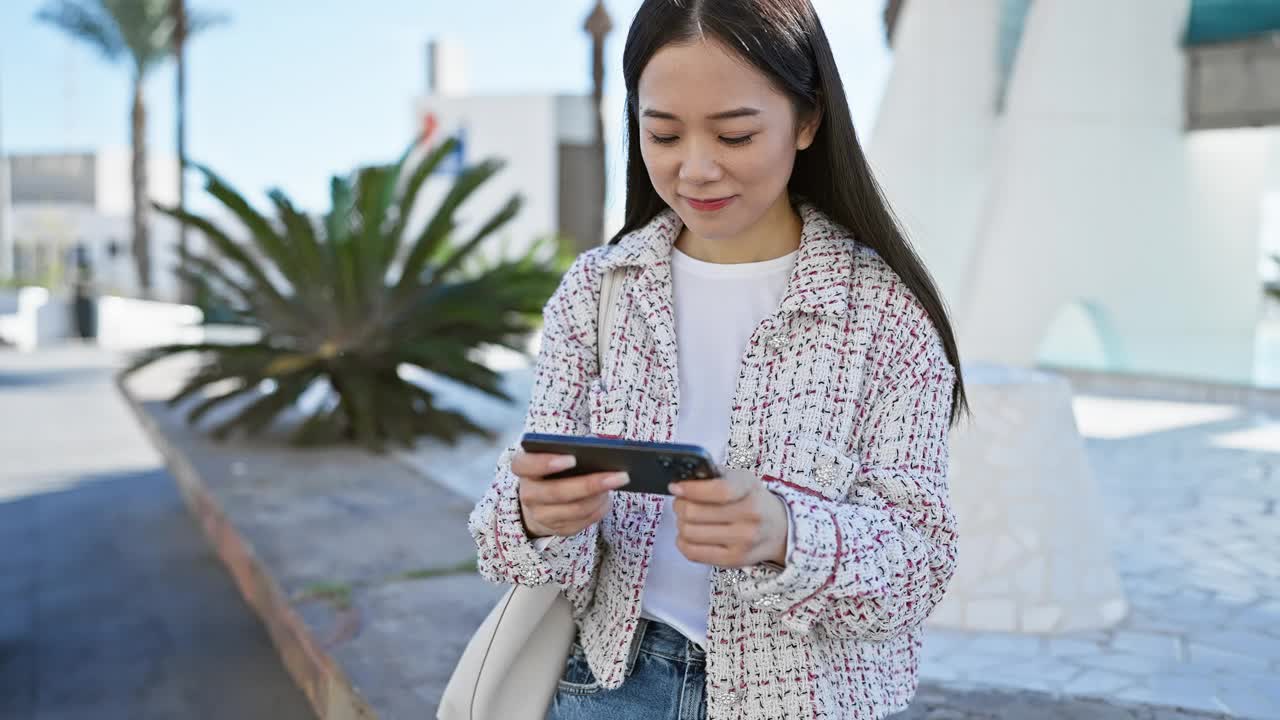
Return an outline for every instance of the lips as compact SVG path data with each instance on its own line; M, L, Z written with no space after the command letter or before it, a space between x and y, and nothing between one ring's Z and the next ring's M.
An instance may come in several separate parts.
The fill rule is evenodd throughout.
M704 199L684 198L687 203L696 210L704 212L713 212L722 209L734 200L735 196L720 198L706 198Z

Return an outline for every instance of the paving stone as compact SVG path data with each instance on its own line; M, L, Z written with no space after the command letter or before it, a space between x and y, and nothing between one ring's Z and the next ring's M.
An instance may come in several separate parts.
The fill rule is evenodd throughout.
M1269 666L1268 661L1264 658L1227 650L1193 641L1188 644L1188 664L1203 670L1218 672L1253 671L1263 671Z
M1139 684L1135 674L1125 674L1114 672L1104 672L1096 670L1089 670L1067 682L1063 688L1064 692L1077 695L1091 696L1110 695Z
M1175 661L1180 661L1179 638L1168 634L1161 634L1121 631L1116 633L1112 640L1111 645L1114 649L1156 659Z
M922 686L912 706L905 712L892 716L896 720L1200 720L1226 717L1221 714L1135 706L1104 699L1079 699L1063 698L1055 702L1048 699L1056 696L1043 693L986 689L960 691L927 685Z
M1194 635L1194 643L1211 648L1239 655L1244 654L1253 658L1264 658L1270 660L1280 660L1280 640L1256 633L1239 630L1214 633L1198 633Z

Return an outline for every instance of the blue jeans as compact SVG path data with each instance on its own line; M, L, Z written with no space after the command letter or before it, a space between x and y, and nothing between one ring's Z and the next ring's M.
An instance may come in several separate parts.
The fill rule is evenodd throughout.
M546 720L706 720L705 683L705 651L669 625L641 618L627 661L626 678L622 686L614 690L603 689L588 666L581 645L575 640Z

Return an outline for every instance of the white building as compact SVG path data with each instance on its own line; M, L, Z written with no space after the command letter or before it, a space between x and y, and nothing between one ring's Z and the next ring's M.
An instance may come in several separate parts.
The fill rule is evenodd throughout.
M593 221L593 208L605 201L600 192L605 186L593 155L595 123L590 95L546 94L474 95L466 93L460 48L434 41L429 49L427 93L414 101L413 128L431 128L430 143L452 135L461 139L460 154L424 186L417 212L433 210L452 185L458 164L471 164L493 157L504 161L506 166L463 206L461 214L466 222L481 223L516 193L526 200L519 214L500 234L515 250L538 238L556 235L567 237L579 248L597 244L605 231ZM620 218L605 221L604 227L615 227ZM617 152L611 146L605 155L611 159ZM606 128L617 127L606 114ZM606 139L621 135L606 129Z
M100 292L136 295L139 289L131 248L132 228L131 153L129 147L112 147L93 152L71 152L11 155L5 159L9 181L4 233L0 233L0 277L25 282L51 285L54 291L64 290L75 278L75 254L81 246L93 270L93 279ZM171 270L177 261L178 224L154 211L150 215L153 291L158 298L176 298L177 281ZM148 165L148 193L154 201L176 205L178 164L175 157L151 153Z

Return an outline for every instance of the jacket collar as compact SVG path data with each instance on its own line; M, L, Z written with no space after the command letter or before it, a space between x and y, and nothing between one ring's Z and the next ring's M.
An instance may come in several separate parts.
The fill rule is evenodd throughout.
M831 220L822 212L808 203L800 203L797 208L803 223L801 242L796 262L778 309L785 313L798 312L839 317L848 311L853 267L853 239L848 231ZM669 279L669 266L671 250L683 226L677 214L668 207L646 225L622 237L601 261L600 266L606 271L624 267L637 267L662 270L658 276Z

